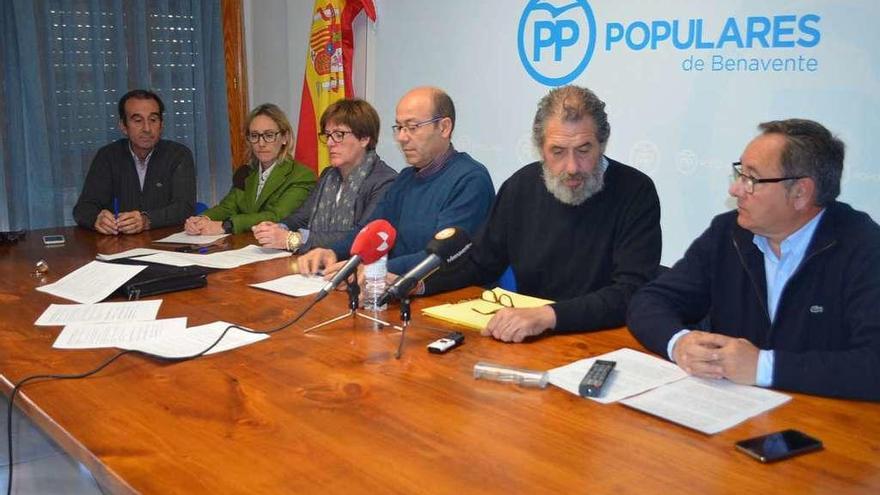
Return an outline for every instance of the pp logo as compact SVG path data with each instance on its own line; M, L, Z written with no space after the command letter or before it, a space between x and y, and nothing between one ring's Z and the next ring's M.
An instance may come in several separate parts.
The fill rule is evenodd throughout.
M548 86L559 86L567 84L580 75L586 68L592 56L596 42L596 25L592 10L587 0L530 0L524 10L520 19L518 31L518 48L520 59L525 69L536 81Z

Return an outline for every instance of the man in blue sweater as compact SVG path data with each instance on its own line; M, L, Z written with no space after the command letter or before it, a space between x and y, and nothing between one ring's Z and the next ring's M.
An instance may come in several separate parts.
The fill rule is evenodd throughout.
M455 109L451 98L442 90L432 87L418 87L405 94L397 105L395 123L391 128L407 163L412 166L401 171L365 224L376 219L386 219L397 229L397 241L389 256L388 271L390 275L403 275L426 257L424 248L437 232L447 227L457 226L473 235L486 218L495 195L494 187L486 167L465 153L456 151L451 142L455 121ZM324 274L332 273L341 266L337 261L348 257L350 248L357 231L335 244L329 249L317 248L300 257L298 261L300 273L315 273L324 267Z
M671 359L692 375L814 394L880 401L880 227L866 214L837 201L844 160L844 144L820 124L808 120L792 119L760 124L761 134L747 146L739 161L733 164L733 181L728 193L736 199L737 209L717 216L674 267L633 296L628 315L629 330L648 348Z

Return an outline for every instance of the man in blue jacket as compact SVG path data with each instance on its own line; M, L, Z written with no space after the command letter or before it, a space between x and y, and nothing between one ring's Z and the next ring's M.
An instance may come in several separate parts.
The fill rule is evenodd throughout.
M760 124L761 134L747 146L739 162L733 163L733 181L728 192L736 199L738 209L718 216L673 268L634 295L627 317L631 332L650 350L669 357L691 375L820 395L880 401L880 228L868 215L838 201L844 157L844 144L816 121L793 119Z

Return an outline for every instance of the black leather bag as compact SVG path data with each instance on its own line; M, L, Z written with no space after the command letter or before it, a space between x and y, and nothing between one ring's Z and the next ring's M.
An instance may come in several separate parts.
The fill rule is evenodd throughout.
M207 274L215 270L206 267L194 266L179 267L175 266L140 262L135 259L114 260L115 263L141 265L147 264L147 267L121 286L117 292L130 300L136 300L144 297L171 292L205 287L207 283Z

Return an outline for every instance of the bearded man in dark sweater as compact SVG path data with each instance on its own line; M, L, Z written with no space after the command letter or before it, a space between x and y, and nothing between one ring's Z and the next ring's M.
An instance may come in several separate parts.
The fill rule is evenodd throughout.
M470 285L485 285L493 282L511 265L520 293L555 300L553 304L537 308L503 308L494 315L483 334L508 342L518 342L549 330L560 332L586 331L623 326L627 305L633 293L656 274L661 252L660 206L655 187L649 177L635 169L603 156L611 130L603 103L590 89L574 86L564 86L553 90L540 101L533 125L533 139L543 159L523 167L501 186L485 226L476 237L474 247L464 261L426 279L424 293L434 293Z

